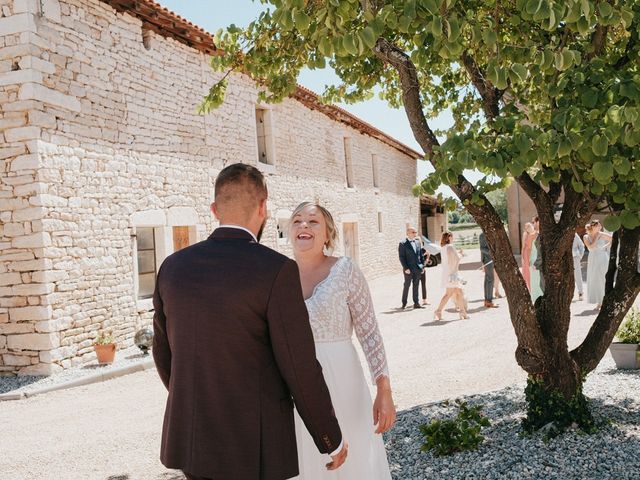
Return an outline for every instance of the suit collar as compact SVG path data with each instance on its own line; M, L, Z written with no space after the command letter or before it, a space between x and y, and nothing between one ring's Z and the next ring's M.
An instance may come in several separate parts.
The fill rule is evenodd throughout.
M241 239L256 242L256 240L252 233L247 230L239 228L232 226L221 226L214 230L208 239Z

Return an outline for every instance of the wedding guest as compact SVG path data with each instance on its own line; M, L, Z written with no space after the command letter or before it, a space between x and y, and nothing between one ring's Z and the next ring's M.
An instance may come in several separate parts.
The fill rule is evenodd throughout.
M419 283L421 275L424 269L424 260L421 251L422 246L420 241L417 237L417 229L412 226L408 226L406 230L407 237L404 241L399 243L398 249L400 262L403 268L404 278L404 282L402 296L402 309L406 308L408 297L409 287L412 286L412 292L413 308L417 309L424 308L420 305L419 298Z
M494 264L486 237L485 233L483 231L479 236L479 241L481 256L481 261L483 265L484 277L484 306L487 308L496 308L499 306L493 303L494 285L495 280L494 269Z
M500 291L500 288L501 282L497 272L496 273L494 269L494 281L495 279L494 286L494 295L493 293L494 298L502 298L503 296Z
M338 474L325 468L328 457L319 453L300 416L295 417L298 459L301 480L359 479L392 480L381 433L391 428L396 417L383 341L378 325L368 285L360 269L348 256L337 257L330 255L338 238L333 216L324 207L305 201L295 209L291 217L289 234L298 266L300 278L315 342L315 351L332 398L336 416L349 442L349 457ZM352 342L354 332L366 358L372 382L377 388L376 399L372 401L358 355Z
M426 279L426 266L428 262L430 257L430 253L426 249L421 239L420 238L421 246L421 250L424 267L421 274L420 279L421 290L422 298L421 305L431 305L427 298Z
M587 266L587 303L596 304L596 308L600 310L605 292L605 279L608 268L609 258L609 251L612 239L611 235L602 231L602 226L598 220L593 220L586 225L586 233L583 238L586 246L589 251Z
M531 291L531 278L530 274L531 258L531 253L533 245L533 242L536 236L535 230L533 224L529 222L527 222L524 227L523 238L523 242L521 254L521 262L522 266L521 269L523 277L528 289Z
M575 233L573 242L572 247L572 253L574 269L574 278L575 286L578 292L578 300L583 300L583 283L581 262L584 255L585 250L585 246L583 241L577 233Z
M461 256L461 251L456 251L453 242L453 234L450 232L444 232L441 239L442 253L442 284L445 291L434 314L434 320L442 320L442 310L450 299L453 299L458 309L460 319L468 319L467 308L467 302L464 295L463 288L463 283L459 277L459 265Z
M539 218L536 214L532 220L535 232L531 255L531 295L533 303L539 297L543 295L544 289L544 278L542 274L542 270L543 258L540 234Z

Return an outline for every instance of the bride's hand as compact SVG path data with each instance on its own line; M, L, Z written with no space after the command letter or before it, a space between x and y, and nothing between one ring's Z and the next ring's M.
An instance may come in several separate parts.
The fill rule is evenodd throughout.
M378 426L375 432L377 434L386 432L394 425L396 418L396 411L392 396L391 390L388 379L385 377L378 380L378 386L376 398L373 405L373 423Z

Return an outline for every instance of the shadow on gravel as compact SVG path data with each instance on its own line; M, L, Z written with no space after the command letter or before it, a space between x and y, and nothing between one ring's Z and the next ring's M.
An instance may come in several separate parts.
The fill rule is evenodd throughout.
M176 471L177 472L166 472L157 477L156 480L185 480L185 476L181 473Z
M44 376L29 376L17 377L13 376L9 377L4 377L0 376L0 394L8 393L12 391L16 390L22 387L36 383L49 377Z
M597 315L599 311L598 309L594 308L595 309L585 310L573 316L590 316Z
M481 269L481 268L483 264L480 262L473 262L471 263L461 263L459 266L459 270L462 271L470 271L477 270Z
M130 355L124 358L128 359L138 359L145 358L149 357L149 354L141 353L138 353Z
M155 480L185 480L185 476L180 472L176 471L174 472L165 472L155 478ZM105 480L131 480L130 474L124 474L122 475L114 475L110 476Z
M408 308L402 309L398 307L399 308L394 308L381 312L383 314L387 315L400 314L409 312L413 311L413 308Z
M96 370L108 367L112 364L88 364L81 366L82 371L83 370Z

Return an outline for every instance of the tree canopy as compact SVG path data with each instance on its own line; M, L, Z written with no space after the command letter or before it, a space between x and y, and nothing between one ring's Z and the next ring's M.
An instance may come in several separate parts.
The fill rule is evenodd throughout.
M486 234L497 271L505 287L512 323L518 340L517 361L530 374L530 399L547 399L543 407L530 405L529 420L538 427L557 416L557 398L567 400L567 412L582 411L561 421L589 426L581 390L584 375L595 368L640 290L640 275L637 264L640 229L640 48L639 40L640 0L270 0L271 7L244 30L233 26L218 33L218 42L227 54L212 59L212 68L226 74L212 87L201 108L205 112L223 102L227 74L233 70L251 75L262 87L260 99L278 103L293 92L301 69L331 67L343 82L326 88L324 100L357 102L377 93L392 106L404 108L415 138L436 170L416 190L431 193L443 183L449 185ZM606 228L616 231L607 281L607 295L589 333L581 345L569 352L567 344L574 284L571 248L576 227L599 209L607 210ZM519 272L502 221L486 194L504 188L513 178L534 203L540 219L540 246L545 293L533 304ZM428 122L447 108L453 112L454 124L447 132L434 132ZM463 175L464 169L476 169L486 175L473 185ZM559 220L553 217L558 203L563 205Z

